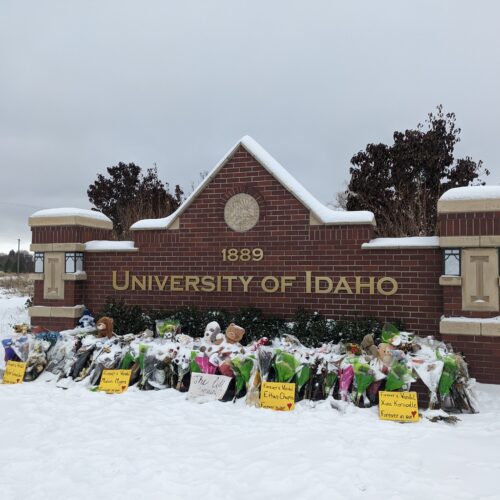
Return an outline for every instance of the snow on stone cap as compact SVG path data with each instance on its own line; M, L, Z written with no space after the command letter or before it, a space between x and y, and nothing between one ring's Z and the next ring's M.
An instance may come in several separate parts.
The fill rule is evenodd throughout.
M166 218L141 220L131 226L132 230L145 229L167 229L187 208L203 189L207 186L237 149L241 145L282 185L306 207L310 210L321 224L366 224L375 225L375 218L373 213L368 211L337 211L329 208L321 203L294 178L285 168L256 141L247 135L237 142L205 178L193 192L175 212Z
M389 238L377 238L362 244L362 249L406 248L435 248L440 246L439 237L435 236L429 237L411 237Z
M466 201L471 200L483 200L500 199L500 185L485 185L483 186L469 186L454 188L447 191L440 197L440 201L458 201L462 200Z
M122 251L135 251L139 250L134 246L134 241L125 241L103 240L93 240L85 243L85 251L91 252Z
M483 323L492 324L496 324L500 323L500 316L493 317L487 318L477 318L460 316L458 317L446 316L445 315L441 316L441 321L446 320L447 322L460 323L478 323L485 324Z
M438 213L485 212L500 211L500 185L490 185L488 186L468 186L450 189L441 196L438 202Z
M36 212L31 215L32 218L57 217L72 217L77 216L89 218L103 221L112 222L109 218L100 212L95 211L86 209L72 208L54 208L52 209L48 209L40 210Z
M135 230L158 229L167 229L176 217L180 215L178 208L176 211L169 216L164 218L154 219L145 219L138 221L131 226L130 229ZM180 208L183 206L190 197L179 207Z

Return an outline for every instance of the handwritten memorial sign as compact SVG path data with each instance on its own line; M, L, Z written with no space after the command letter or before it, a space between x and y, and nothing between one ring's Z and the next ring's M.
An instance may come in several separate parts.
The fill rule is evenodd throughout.
M188 394L189 399L193 399L199 397L203 397L206 399L220 400L226 392L231 379L232 378L226 376L198 373L192 373Z
M103 370L99 387L99 390L105 392L109 394L117 394L122 393L126 391L128 387L131 375L131 370Z
M266 408L283 411L290 411L294 409L295 401L295 383L290 383L268 382L263 382L261 388L260 399L261 407Z
M15 384L22 383L24 376L26 368L26 362L18 362L10 360L7 363L3 378L3 384Z
M419 420L417 392L395 392L381 391L379 394L379 417L383 420L389 420L403 422L418 422Z

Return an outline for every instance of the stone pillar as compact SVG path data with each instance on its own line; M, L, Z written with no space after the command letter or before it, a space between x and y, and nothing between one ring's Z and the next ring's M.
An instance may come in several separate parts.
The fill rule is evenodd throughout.
M51 209L37 212L30 217L29 222L32 232L32 238L31 251L38 253L43 257L43 272L34 272L35 286L33 305L29 311L32 325L39 325L49 329L58 330L73 328L80 317L85 307L83 301L85 282L87 278L85 271L85 243L94 240L109 240L112 236L112 222L101 213L88 210L74 209ZM72 258L74 254L83 254L83 270L66 269L66 261Z
M438 206L440 245L444 249L457 249L460 253L460 274L455 276L448 276L443 273L440 280L443 290L444 314L440 322L440 332L444 341L452 343L455 349L464 352L469 363L471 374L481 382L500 383L500 327L499 276L500 220L500 186L478 186L453 189L444 194L439 201Z

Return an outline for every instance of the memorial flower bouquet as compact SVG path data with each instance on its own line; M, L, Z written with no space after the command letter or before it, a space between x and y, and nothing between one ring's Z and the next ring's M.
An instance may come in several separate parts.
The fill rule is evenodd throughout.
M354 372L355 390L354 404L359 405L362 396L363 398L363 402L365 407L370 405L370 402L366 394L368 388L375 380L375 376L374 372L368 363L362 357L358 357L353 360L352 364Z
M403 360L398 361L394 361L390 368L386 378L385 391L394 391L402 389L407 391L410 387L410 384L415 381L412 375L412 369L407 367Z
M437 352L438 358L441 358L444 364L438 388L441 399L446 398L450 393L451 388L455 381L457 377L458 373L458 364L456 356L453 354L449 354L442 356Z
M264 382L268 380L269 374L272 364L274 356L274 351L272 348L264 346L259 346L257 350L257 365L260 373L261 379Z
M190 371L191 351L186 347L181 347L174 358L173 362L176 368L177 374L177 382L176 389L179 390L183 389L186 390L183 384L184 378Z
M339 393L342 401L347 401L349 398L348 394L354 377L354 369L352 364L347 362L343 362L339 371Z
M211 363L209 357L204 355L200 356L197 352L193 351L191 354L191 372L201 372L205 374L215 374L217 370L217 366Z
M324 389L325 397L331 397L333 393L335 385L338 379L338 368L334 363L330 362L326 362L323 369L326 373L324 379Z
M438 394L437 396L438 387L442 374L444 365L443 361L436 359L432 360L416 359L411 359L413 368L419 377L429 390L430 395L429 408L431 409L435 409L439 407Z
M260 407L260 394L261 378L259 370L257 361L255 359L247 385L247 392L245 401L248 406Z
M299 362L294 355L288 352L278 349L275 356L273 365L276 372L276 382L291 382L300 366Z
M231 361L231 365L235 375L236 383L235 399L239 395L245 386L247 386L247 389L255 362L255 358L253 355L246 357L242 355L236 355Z
M301 364L297 369L296 375L295 380L296 378L296 393L299 394L302 389L309 380L310 380L312 373L311 365L307 364Z

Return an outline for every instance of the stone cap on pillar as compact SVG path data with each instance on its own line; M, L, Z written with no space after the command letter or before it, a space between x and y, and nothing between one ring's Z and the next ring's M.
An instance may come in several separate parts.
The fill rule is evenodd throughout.
M468 186L450 189L441 196L438 202L438 214L455 213L482 212L500 212L500 186L496 185L485 185L481 186Z
M95 228L112 230L113 226L112 221L106 216L100 212L85 209L73 208L56 208L37 211L31 215L28 222L31 227L54 226L82 226Z

